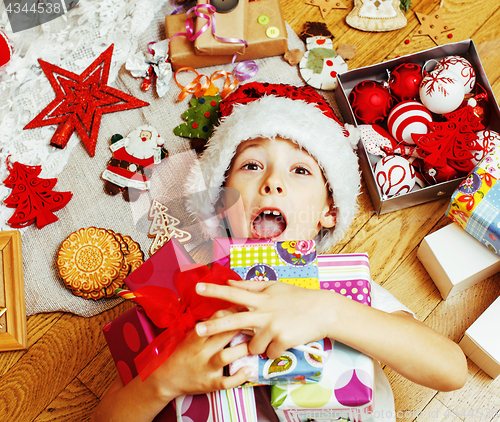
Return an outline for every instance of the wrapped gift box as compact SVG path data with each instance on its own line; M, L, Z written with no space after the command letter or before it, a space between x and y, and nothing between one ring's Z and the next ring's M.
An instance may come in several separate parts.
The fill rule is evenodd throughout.
M160 334L163 330L155 326L149 319L142 308L136 306L112 321L106 324L103 328L103 332L117 369L119 375L124 385L128 384L138 373L134 360L140 353L154 338ZM172 402L154 418L154 422L172 422L175 412Z
M344 254L318 255L318 270L320 285L320 289L332 290L360 303L371 306L371 276L370 272L369 259L366 253L358 254Z
M453 194L446 214L469 234L478 240L494 252L500 255L500 199L498 195L500 188L500 183L496 183L500 177L500 148L495 148L487 154L484 158L461 183Z
M145 285L151 285L169 288L177 293L173 283L174 274L179 271L185 270L197 265L189 254L178 240L172 238L166 243L154 254L124 280L124 284L128 287L128 289L133 291Z
M300 384L311 383L317 383L321 378L323 367L323 359L319 356L294 349L288 349L283 355L276 359L270 359L264 356L256 355L251 355L238 359L229 365L229 371L232 376L242 367L248 367L252 369L247 385L280 385L294 383ZM231 340L231 346L235 346L239 344L250 340L250 336L241 332ZM307 346L315 348L321 351L324 351L324 343L321 339L320 341L308 343Z
M192 396L181 396L175 399L175 405L177 413L177 422L239 422L243 421L250 422L258 422L256 403L253 387L244 387L246 386L227 390L216 391L212 393Z
M236 61L250 60L284 54L288 49L286 28L278 0L260 0L249 2L247 6L246 31L246 40L248 44L245 53L236 57ZM177 34L186 32L186 14L166 15L165 22L166 37L171 38L169 55L174 71L185 66L196 68L232 63L233 54L217 55L202 55L196 54L194 43L183 36L173 36ZM267 19L258 18L264 15ZM219 32L216 27L216 34Z
M213 18L215 21L215 35L220 38L229 38L235 40L246 40L246 20L248 1L239 1L234 10L226 13L221 13L215 12ZM194 40L195 53L198 55L233 55L238 54L240 55L245 53L245 44L241 42L239 43L234 43L220 41L213 36L212 31L214 23L210 21L210 25L199 37ZM195 24L195 33L201 30L208 20L197 18ZM211 3L207 0L198 0L198 5ZM208 14L205 8L200 8L201 13Z
M339 87L335 92L336 98L344 120L348 123L357 125L362 123L357 121L348 100L348 95L357 84L365 80L372 80L380 82L387 81L387 73L401 64L410 62L422 65L428 60L433 59L439 60L443 57L451 55L458 55L466 58L473 66L476 72L476 83L481 85L486 91L488 95L491 109L491 119L490 128L495 131L500 132L500 110L494 96L473 41L467 40L448 44L383 62L375 65L355 69L338 75ZM361 140L357 148L360 159L360 164L375 211L379 214L383 214L438 199L451 195L463 179L458 179L425 187L421 189L415 189L408 193L388 198L383 198L377 186L373 166L380 158L368 152Z
M374 382L374 361L367 356L343 344L330 339L325 339L325 348L329 355L325 362L322 379L319 383L302 385L290 384L286 386L273 386L271 392L271 403L275 408L281 421L300 421L310 419L319 420L323 419L334 420L337 416L346 418L354 413L359 414L372 409Z
M316 246L314 240L304 241L290 241L276 242L260 239L258 240L249 240L241 244L231 243L229 252L230 262L230 268L236 272L243 280L255 280L260 281L277 280L307 288L319 288Z
M500 326L498 322L500 321L500 298L497 298L486 310L466 331L459 344L465 354L485 372L494 379L500 376Z
M438 288L444 300L457 294L500 271L500 257L466 232L455 222L424 237L418 249L417 256Z

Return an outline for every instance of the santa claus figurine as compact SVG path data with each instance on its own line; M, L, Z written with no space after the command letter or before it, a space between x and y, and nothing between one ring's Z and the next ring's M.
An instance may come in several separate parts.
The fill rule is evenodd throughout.
M118 134L114 135L111 139L110 149L114 152L108 163L107 169L103 172L102 177L105 181L104 189L107 194L114 196L121 192L124 199L128 202L136 201L142 193L149 189L150 185L150 180L153 168L169 155L168 151L163 147L164 141L160 136L155 128L151 126L140 126L134 130L125 138Z

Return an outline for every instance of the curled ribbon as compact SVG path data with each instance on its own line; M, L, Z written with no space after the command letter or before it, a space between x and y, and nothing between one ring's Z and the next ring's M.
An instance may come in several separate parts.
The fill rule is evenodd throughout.
M197 38L209 28L211 23L211 31L214 38L221 42L234 43L241 43L248 47L248 44L245 40L241 39L225 37L220 37L216 35L216 23L215 16L216 8L210 4L199 4L189 9L186 13L186 32L178 33L174 34L170 39L176 36L186 36L188 40L193 41ZM254 60L248 60L242 62L235 66L234 71L237 79L244 80L251 78L258 72L258 67ZM198 18L206 19L207 21L200 29L198 32L194 33L194 29L195 27L193 18L190 14L194 14ZM231 64L234 64L238 55L239 54L234 54ZM199 10L203 8L206 9L209 14L207 15Z
M203 297L197 294L195 290L196 284L200 282L225 285L229 279L242 279L232 270L215 263L209 268L205 266L199 266L179 273L174 281L174 285L178 291L179 297L170 289L157 286L145 286L135 290L132 294L120 292L119 295L130 299L135 303L143 307L147 315L156 326L166 329L157 337L134 359L139 375L143 381L168 359L178 345L185 337L187 332L193 329L196 322L211 317L216 311L230 307L231 303L220 299Z
M174 79L178 87L181 88L181 92L178 97L178 101L183 101L187 95L192 94L198 98L206 94L208 90L212 87L215 81L221 78L225 78L223 89L220 94L223 99L238 85L239 81L234 74L223 70L216 71L209 78L206 75L200 74L194 69L190 67L182 67L177 70L174 75ZM184 86L177 81L178 72L187 71L194 72L197 76L188 84ZM231 83L231 77L235 78Z

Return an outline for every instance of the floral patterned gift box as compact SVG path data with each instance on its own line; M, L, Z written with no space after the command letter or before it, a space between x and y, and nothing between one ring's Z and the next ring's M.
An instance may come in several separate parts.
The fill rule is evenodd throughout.
M453 194L446 215L454 221L468 233L500 256L500 184L496 182L500 179L500 148L497 147L490 151L459 186Z

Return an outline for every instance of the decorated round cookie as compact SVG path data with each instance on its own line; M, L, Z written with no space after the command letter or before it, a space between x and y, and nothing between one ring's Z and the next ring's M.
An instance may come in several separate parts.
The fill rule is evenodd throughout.
M316 259L317 255L314 240L303 240L299 241L290 241L276 242L275 247L277 255L290 266L302 267L311 264Z
M134 241L131 237L126 235L122 235L123 239L127 246L128 252L124 257L127 263L130 264L130 272L132 272L142 265L144 262L144 255L138 243Z
M299 63L299 67L300 73L305 82L316 89L329 90L333 90L338 86L337 75L348 71L348 66L343 59L333 48L333 44L331 38L320 36L306 38L306 42L307 50Z
M66 285L72 289L87 293L94 291L101 290L109 286L119 275L123 262L123 254L119 243L113 235L104 229L91 227L80 229L70 234L68 238L64 240L58 252L57 264L59 269L59 272Z

